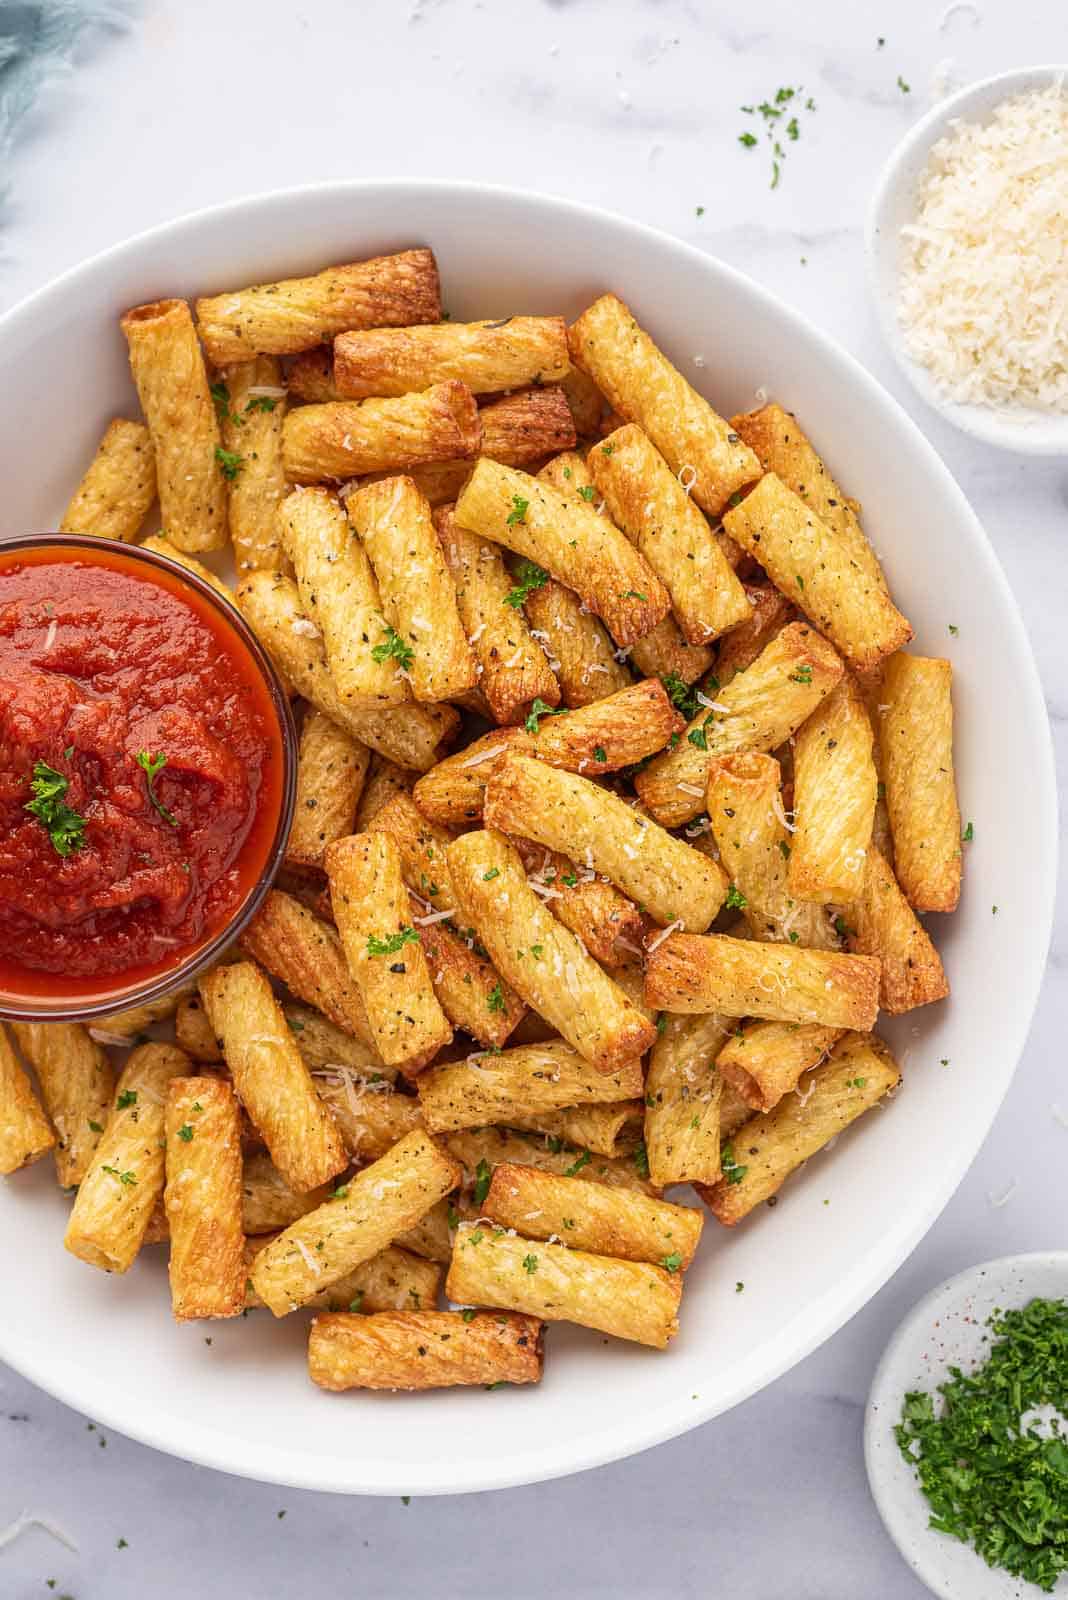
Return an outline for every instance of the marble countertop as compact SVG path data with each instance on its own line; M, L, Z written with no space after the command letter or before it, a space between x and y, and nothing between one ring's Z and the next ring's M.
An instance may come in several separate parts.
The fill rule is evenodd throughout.
M445 176L504 182L571 196L636 216L720 256L780 294L847 346L916 414L985 522L1024 614L1047 692L1062 780L1068 755L1065 593L1066 464L1008 457L968 440L922 412L882 347L864 289L863 210L884 157L942 84L1063 57L1064 8L1053 0L942 6L919 0L878 7L833 0L754 0L744 8L685 0L400 0L391 6L330 0L146 0L85 35L72 73L45 88L5 164L0 230L0 309L96 250L176 214L252 191L339 176ZM1062 913L1031 1038L1001 1116L952 1203L895 1279L824 1348L736 1411L650 1453L570 1480L487 1496L415 1501L348 1499L257 1485L186 1465L99 1429L0 1367L0 1528L24 1509L53 1518L79 1545L76 1554L35 1529L0 1551L2 1600L139 1600L337 1589L393 1597L479 1593L702 1597L714 1590L741 1600L849 1600L862 1590L888 1600L917 1600L924 1592L885 1536L866 1488L860 1437L864 1398L882 1345L904 1312L939 1279L982 1257L1064 1244L1068 1129L1055 1116L1068 1015L1068 930ZM739 109L787 84L813 98L773 189L767 156L737 142L748 121Z

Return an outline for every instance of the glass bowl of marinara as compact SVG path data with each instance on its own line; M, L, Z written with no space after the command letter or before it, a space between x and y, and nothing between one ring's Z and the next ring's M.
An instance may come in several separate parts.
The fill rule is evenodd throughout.
M296 737L287 694L270 660L236 609L209 582L154 551L94 537L43 533L0 544L0 1017L17 1020L88 1020L159 1000L217 957L251 919L280 864L292 818L296 780Z

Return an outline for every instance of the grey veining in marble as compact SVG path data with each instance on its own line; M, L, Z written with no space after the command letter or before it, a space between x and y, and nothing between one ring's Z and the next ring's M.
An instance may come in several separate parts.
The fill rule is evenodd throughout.
M1061 0L996 0L944 10L937 0L845 5L844 0L751 0L747 7L683 0L404 0L395 6L334 0L146 0L132 29L102 42L68 79L46 90L9 164L7 221L0 243L0 304L5 306L90 252L172 215L245 192L333 176L417 175L480 178L561 193L632 214L725 259L769 286L842 341L914 413L918 407L880 343L863 285L863 212L880 164L942 76L964 81L1004 68L1065 57ZM1025 1057L998 1122L950 1207L893 1281L820 1352L733 1413L656 1451L569 1481L463 1500L369 1501L286 1492L192 1468L100 1430L0 1368L0 1528L24 1508L53 1517L80 1545L76 1555L34 1529L0 1552L0 1600L130 1600L346 1592L389 1597L603 1595L698 1600L717 1592L739 1600L918 1600L923 1592L886 1538L866 1489L860 1439L863 1398L883 1343L906 1309L939 1279L982 1257L1063 1244L1068 1136L1054 1109L1068 1110L1063 1074L1068 946L1062 903L1050 967ZM1062 783L1067 759L1068 466L997 455L924 414L918 418L984 520L1024 613L1048 695ZM748 122L738 107L799 83L816 102L772 192L766 155L737 144Z

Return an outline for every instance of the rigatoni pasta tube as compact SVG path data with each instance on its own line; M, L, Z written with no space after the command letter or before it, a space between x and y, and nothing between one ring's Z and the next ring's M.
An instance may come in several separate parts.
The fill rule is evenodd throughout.
M228 499L228 522L237 571L285 569L286 560L278 525L278 510L288 490L282 463L282 430L285 413L286 395L277 358L265 355L228 368L212 391L219 414L224 449L233 457Z
M263 1235L282 1229L324 1202L332 1187L325 1183L306 1190L293 1187L274 1163L266 1150L255 1150L244 1156L242 1182L242 1215L243 1229L246 1235Z
M377 1074L391 1079L394 1075L384 1064L373 1047L342 1029L314 1008L287 1000L282 1006L287 1025L307 1066L313 1071L318 1068L344 1066L358 1073Z
M400 328L377 328L340 334L334 342L334 383L339 395L346 398L399 395L451 379L462 381L476 394L515 389L530 383L558 382L570 369L565 322L559 317L512 316L498 321L465 323L449 322Z
M173 1313L177 1321L238 1316L243 1311L245 1290L244 1239L242 1220L240 1125L238 1103L230 1086L208 1077L179 1077L169 1080L165 1114L166 1168L165 1207L170 1236L169 1272Z
M0 1174L5 1176L38 1159L56 1144L56 1136L13 1049L6 1028L0 1023Z
M222 548L227 536L226 481L223 474L220 436L204 363L188 304L173 298L133 308L122 317L121 326L128 345L131 369L152 443L156 467L161 519L168 538L183 551L200 552Z
M648 953L646 972L647 1003L680 1012L718 1012L732 1016L752 1016L787 1022L820 1022L832 1027L871 1029L878 1011L880 961L876 959L788 945L766 944L719 935L673 934Z
M487 1229L470 1223L459 1224L445 1291L450 1300L460 1304L497 1306L554 1321L568 1321L617 1337L664 1349L677 1330L677 1313L682 1291L681 1275L650 1264L619 1260Z
M82 1260L105 1271L123 1273L133 1264L142 1244L155 1207L163 1193L165 1174L164 1144L166 1099L171 1080L189 1072L191 1064L184 1052L171 1045L155 1042L142 1045L130 1053L118 1082L113 1108L97 1149L77 1193L64 1238L65 1248Z
M396 398L336 402L298 407L286 417L283 432L283 463L288 480L299 484L385 472L401 472L424 463L477 456L481 442L481 426L475 398L463 383L449 382Z
M365 831L371 821L394 794L410 794L417 776L409 769L405 769L374 753L357 810L355 831Z
M671 1271L683 1270L690 1264L702 1232L702 1217L696 1210L620 1189L582 1183L582 1179L552 1176L527 1166L509 1163L496 1166L480 1214L529 1238L561 1240L569 1246L596 1254L656 1263Z
M495 1055L478 1055L467 1060L432 1066L420 1075L417 1085L422 1118L432 1133L507 1123L513 1114L531 1115L570 1106L613 1103L640 1096L643 1087L640 1063L636 1056L611 1073L598 1072L577 1051L561 1040L539 1045L516 1046Z
M347 514L374 569L384 613L403 646L403 665L416 700L447 700L475 686L478 676L477 662L465 635L454 584L433 524L429 504L410 478L400 476L365 486L347 499Z
M236 597L233 590L212 570L189 553L180 549L167 538L161 535L153 535L141 540L141 548L163 556L177 564L185 570L192 573L211 588L222 599L231 606L237 607Z
M645 1089L644 1140L650 1178L658 1187L687 1182L714 1182L719 1174L721 1080L714 1061L733 1023L719 1014L675 1015L664 1013L649 1059Z
M730 1083L752 1109L762 1112L769 1111L789 1092L795 1088L802 1075L820 1062L844 1031L822 1025L759 1021L734 1031L716 1058L716 1066L724 1080Z
M791 894L801 900L821 903L851 901L859 892L865 876L866 855L871 843L878 782L873 756L873 735L868 713L853 681L847 674L796 734L793 751L795 831L792 835L788 877Z
M883 585L872 576L860 573L833 535L802 498L787 488L773 473L768 473L743 501L724 515L724 530L764 567L772 581L817 625L856 668L870 669L883 657L900 648L912 635L911 626L891 601Z
M242 1103L263 1139L277 1168L296 1191L309 1190L342 1171L349 1159L336 1124L320 1100L279 1005L264 974L253 963L241 962L216 968L200 979L200 993Z
M423 1125L420 1103L415 1097L398 1093L380 1073L360 1077L351 1069L339 1065L314 1069L313 1075L317 1091L332 1113L351 1156L362 1163L378 1159L403 1137Z
M643 915L633 901L613 885L597 877L592 868L580 867L561 854L544 849L528 839L515 837L512 841L523 863L531 886L546 902L553 915L577 936L590 955L603 966L619 969L639 947L644 933Z
M840 1040L825 1063L807 1076L803 1091L789 1094L768 1114L757 1116L740 1127L724 1151L724 1177L710 1190L699 1191L719 1222L732 1227L778 1190L788 1176L898 1084L900 1074L888 1049L877 1035L849 1032Z
M349 969L363 999L376 1047L387 1064L401 1065L409 1072L416 1071L452 1039L452 1030L435 996L419 937L411 923L408 896L404 886L396 843L387 833L353 835L330 846L325 859L335 917Z
M778 633L750 666L719 690L711 709L702 707L677 746L654 759L635 779L635 787L644 805L661 825L669 828L683 825L704 810L709 765L714 758L742 751L766 752L783 744L841 678L844 666L834 649L809 626L796 622Z
M640 1175L632 1158L603 1158L586 1149L558 1148L556 1142L499 1127L451 1131L441 1141L450 1154L463 1164L465 1189L471 1189L482 1175L484 1181L500 1161L514 1162L563 1176L575 1176L587 1181L621 1187L645 1194L654 1194L654 1185Z
M379 1252L327 1288L311 1296L305 1306L331 1312L368 1313L387 1311L415 1311L436 1306L442 1273L440 1265L402 1248L390 1246ZM250 1271L257 1254L271 1244L278 1234L246 1239L246 1266ZM245 1309L262 1309L263 1303L249 1280L246 1284Z
M255 1259L250 1275L256 1292L276 1316L282 1316L343 1277L348 1272L392 1243L459 1183L460 1170L423 1131L414 1131L396 1144L389 1152L354 1176L330 1201L290 1226Z
M79 1023L10 1023L18 1045L36 1073L45 1109L56 1132L54 1152L58 1182L64 1188L78 1185L84 1177L108 1118L114 1090L114 1072L103 1050Z
M455 909L457 902L452 887L446 852L455 834L425 817L410 794L397 792L392 795L368 823L365 831L388 834L397 846L402 876L409 889L439 912Z
M195 985L191 980L158 999L133 1006L100 1019L95 1026L98 1033L108 1035L108 1039L100 1038L97 1042L106 1043L133 1042L134 1038L155 1023L166 1020L175 1015L180 1001L195 991Z
M418 248L384 256L332 266L314 275L240 289L198 299L196 308L200 334L211 363L218 368L250 359L258 353L285 355L309 350L349 329L433 322L440 316L440 289L436 263L431 249Z
M92 535L128 542L135 539L156 497L156 473L154 453L148 428L144 423L117 417L108 424L92 461L68 505L59 526L60 532Z
M235 595L239 607L282 673L304 698L361 742L404 768L426 772L435 762L441 740L449 736L458 723L458 715L451 707L404 705L376 710L352 708L342 700L330 675L319 629L308 619L301 606L296 584L284 575L258 572L248 574Z
M335 1025L373 1047L373 1036L364 1003L349 971L337 931L315 915L292 896L272 889L241 936L241 949L285 984L291 993L323 1013Z
M837 940L822 906L799 902L790 892L787 867L792 855L781 795L779 763L771 756L749 752L714 759L710 764L707 797L708 815L723 867L734 883L733 903L740 908L756 939L819 948L837 948Z
M616 660L611 640L601 622L583 608L579 596L547 576L546 581L529 590L524 601L524 608L532 635L542 643L548 652L563 703L570 709L584 706L629 685L631 677L625 666Z
M845 908L847 948L856 953L878 957L881 963L880 1006L889 1013L898 1014L947 997L950 988L938 951L907 901L890 866L879 850L872 844L866 857L864 882L860 895Z
M468 1318L455 1311L384 1312L372 1316L320 1315L313 1321L308 1342L309 1377L320 1387L337 1392L352 1389L417 1391L458 1386L537 1383L542 1376L542 1323L532 1316L483 1314Z
M433 521L455 588L457 605L464 630L480 669L478 683L497 723L523 722L536 698L553 708L560 703L561 689L539 644L532 637L522 606L523 586L514 584L502 558L500 547L458 527L451 506L437 510Z
M579 1052L601 1072L612 1073L647 1049L655 1036L655 1029L586 952L575 936L548 912L529 885L519 856L500 834L485 831L463 835L449 847L448 858L454 886L466 919L475 927L496 968L515 990Z
M560 450L569 450L575 443L575 429L566 397L559 386L524 389L479 407L478 416L483 436L478 455L515 467L526 467L541 463L546 456ZM473 469L474 461L470 457L418 465L407 470L432 507L437 508L455 501ZM370 482L388 474L371 474L363 481Z
M522 833L550 849L560 851L604 874L660 923L678 922L690 932L704 932L718 913L729 887L722 869L619 799L586 779L512 752L495 767L487 788L483 811L486 824L507 833Z
M856 571L886 589L885 579L877 559L860 526L856 504L845 496L793 416L773 402L755 411L732 417L731 425L755 452L766 472L774 473L788 488L801 497L833 534Z
M903 891L915 910L949 912L956 908L960 893L962 861L959 813L953 763L952 665L948 660L899 653L887 661L883 677L880 729L887 802L894 846L894 869Z
M311 708L305 718L300 737L296 795L293 818L284 858L287 866L322 868L327 845L353 831L356 811L370 761L370 751L322 713Z
M617 430L590 452L588 463L596 486L615 522L640 551L671 594L672 609L689 644L706 644L749 617L750 607L744 588L727 561L706 520L685 488L641 429L631 424Z
M303 607L320 632L329 673L342 704L354 710L381 708L411 700L411 689L388 650L389 634L378 587L365 551L354 537L345 512L336 496L323 488L302 488L290 492L279 507L278 522L285 548L294 569Z
M751 665L775 636L788 624L797 620L797 608L772 584L765 581L746 584L746 593L752 609L748 619L733 629L719 641L716 657L716 677L719 687L723 688L739 673Z
M668 613L671 598L651 568L621 532L589 506L565 496L546 483L517 470L482 458L456 501L456 523L534 562L581 596L595 614L601 617L618 645L631 645Z
M603 775L643 760L662 748L683 725L659 681L648 680L564 714L531 716L524 728L501 728L441 761L418 781L413 792L414 801L428 818L446 826L464 827L481 816L485 788L495 764L506 751L513 750L534 756L551 766Z
M628 306L614 294L604 294L569 328L569 345L573 361L591 377L617 413L644 430L674 473L692 475L691 493L699 506L711 516L718 517L732 495L761 476L761 463L736 432L683 377L635 320Z
M537 1132L598 1155L613 1157L619 1154L621 1140L631 1142L632 1136L640 1131L642 1119L642 1104L639 1099L612 1104L565 1108L558 1111L533 1114L521 1111L510 1113L511 1122L517 1129Z
M447 1019L487 1048L501 1048L526 1014L525 1004L486 958L471 932L444 922L435 922L419 915L425 904L412 895L412 924L417 927L435 995Z

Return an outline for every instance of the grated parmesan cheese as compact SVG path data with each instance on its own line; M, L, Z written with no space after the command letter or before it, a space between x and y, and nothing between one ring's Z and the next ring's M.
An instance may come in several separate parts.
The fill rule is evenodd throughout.
M916 219L902 228L902 258L898 310L908 354L930 372L940 391L958 403L994 406L1013 405L1043 412L1068 413L1068 91L1058 82L1005 100L984 125L953 121L948 134L936 143L919 183Z

